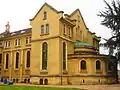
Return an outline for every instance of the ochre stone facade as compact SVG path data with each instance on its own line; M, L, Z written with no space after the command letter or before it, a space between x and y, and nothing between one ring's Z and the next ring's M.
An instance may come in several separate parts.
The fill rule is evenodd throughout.
M112 72L108 64L109 58L105 56L99 54L99 47L100 37L96 37L95 33L90 32L86 26L82 16L79 10L80 9L77 9L72 13L70 15L66 14L65 15L63 11L58 11L51 6L49 4L45 3L34 17L33 19L30 19L30 23L32 27L32 28L25 29L18 31L14 32L10 32L9 28L10 30L9 22L6 26L6 30L5 32L0 34L0 73L1 77L6 78L15 82L33 83L36 84L59 84L57 85L64 84L97 84L112 83L114 78L111 73Z

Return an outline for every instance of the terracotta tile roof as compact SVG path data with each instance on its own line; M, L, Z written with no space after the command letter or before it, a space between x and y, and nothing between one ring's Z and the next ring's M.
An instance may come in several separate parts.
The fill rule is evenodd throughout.
M0 34L0 38L7 38L8 37L20 35L30 33L32 32L32 28L29 28L21 30L17 31L8 33L10 32L4 32Z

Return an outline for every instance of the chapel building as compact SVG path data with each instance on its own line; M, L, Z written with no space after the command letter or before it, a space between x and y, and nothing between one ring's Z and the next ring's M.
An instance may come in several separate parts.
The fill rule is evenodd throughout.
M81 10L77 9L69 15L64 13L63 11L59 11L54 8L48 4L46 2L40 9L37 13L30 21L31 28L20 30L14 32L10 32L10 27L9 22L6 26L6 28L5 32L1 33L0 36L0 76L7 79L17 83L18 82L30 83L39 84L41 85L44 84L58 85L63 84L98 84L113 83L114 81L114 77L112 74L111 63L109 62L109 58L105 55L100 55L99 50L99 43L101 38L97 36L88 29L84 21L80 11Z

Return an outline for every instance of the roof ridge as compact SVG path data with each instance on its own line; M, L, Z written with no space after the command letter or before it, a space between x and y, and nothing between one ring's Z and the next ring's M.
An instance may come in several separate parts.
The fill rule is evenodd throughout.
M26 30L33 29L31 28L27 28L23 29L11 32L9 33L13 33Z

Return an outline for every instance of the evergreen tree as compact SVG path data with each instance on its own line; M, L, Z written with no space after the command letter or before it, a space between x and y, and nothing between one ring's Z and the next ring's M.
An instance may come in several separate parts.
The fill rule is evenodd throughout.
M112 34L111 39L110 37L107 41L105 38L106 42L106 43L103 44L104 46L109 48L109 56L111 60L109 60L113 63L111 67L113 68L112 72L114 77L116 78L116 82L118 82L117 67L118 60L120 63L120 1L118 0L116 1L114 0L110 3L112 4L110 4L104 0L104 1L106 5L105 9L104 11L100 11L98 15L99 16L104 18L102 22L101 20L101 24L107 27L112 30ZM118 50L117 51L116 55L117 61L115 59L111 59L111 55L113 55L114 51L113 53L114 49Z
M105 47L106 45L109 49L109 54L112 55L113 53L113 49L116 49L117 51L116 56L117 54L117 58L120 62L119 54L120 55L119 51L120 53L120 1L119 0L117 1L114 0L110 3L112 4L110 4L104 0L104 1L106 5L105 10L104 11L100 11L98 15L99 16L104 18L102 22L101 20L101 24L111 29L112 31L112 37L107 40L106 39Z

